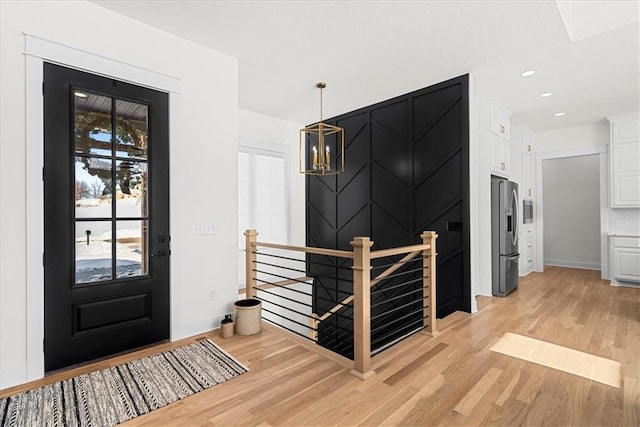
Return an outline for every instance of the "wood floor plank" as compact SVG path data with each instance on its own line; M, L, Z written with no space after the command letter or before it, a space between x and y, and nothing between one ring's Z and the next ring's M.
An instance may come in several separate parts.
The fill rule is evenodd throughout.
M612 287L600 278L600 272L550 267L543 273L533 273L521 279L517 289L504 298L477 297L479 311L475 314L457 313L439 322L442 333L433 338L416 334L373 357L372 366L377 373L365 382L357 379L342 364L314 352L275 328L266 328L258 335L221 338L217 331L143 349L123 355L47 375L44 379L0 391L2 397L188 344L203 338L210 338L251 369L248 373L128 422L123 426L204 426L401 425L457 426L488 425L559 425L636 426L640 424L640 289ZM622 367L622 385L616 388L491 351L491 347L507 332L525 336L619 362ZM572 356L568 362L576 364L577 360Z
M500 396L494 403L499 406L503 406L506 401L510 398L516 385L520 382L520 372L516 372L515 376L512 377L508 385L504 389Z
M501 407L494 405L493 409L485 419L481 421L479 425L486 426L494 426L498 425L505 426L509 426L524 425L524 421L530 409L530 406L516 399L512 399L503 407Z
M605 397L607 387L597 383L592 383L589 388L587 399L583 404L583 410L580 414L579 425L599 425L603 416Z
M324 396L334 392L342 387L347 383L355 381L345 368L341 370L336 371L322 379L312 386L300 391L298 394L293 394L274 407L274 410L263 415L269 423L273 425L293 425L292 420L307 411L310 406L322 400Z
M420 356L410 363L404 366L390 377L385 380L385 383L392 386L396 384L404 378L411 374L418 368L424 364L443 350L449 345L442 343L438 343L437 345L425 353Z
M458 404L454 407L454 411L464 415L469 415L476 405L488 391L501 375L505 371L492 367L469 391Z
M624 382L624 389L623 406L626 410L623 411L623 417L622 421L624 425L636 426L640 425L640 382L638 379L630 377L625 377Z
M424 423L427 419L435 424L444 423L444 419L452 412L455 406L466 393L481 379L484 374L491 367L487 356L482 357L464 357L443 371L444 383L437 391L423 403L412 410L401 422L402 425L414 425ZM466 354L472 354L471 351Z
M407 416L417 408L424 409L427 405L427 398L431 396L436 392L442 388L445 380L443 375L439 375L434 378L421 389L417 391L414 395L386 418L382 421L381 425L403 425Z
M382 404L379 408L375 409L373 413L362 421L357 425L364 426L382 425L383 421L387 419L400 408L408 402L425 388L406 387L398 392L390 396L388 400Z

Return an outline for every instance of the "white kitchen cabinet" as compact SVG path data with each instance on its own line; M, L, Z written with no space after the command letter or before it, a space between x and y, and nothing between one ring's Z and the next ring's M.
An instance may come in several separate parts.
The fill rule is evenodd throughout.
M497 135L502 138L508 141L510 138L510 124L509 115L495 104L490 104L490 130Z
M612 144L611 149L611 207L640 207L640 142L635 142L620 144Z
M526 199L535 200L536 173L536 167L535 163L536 159L534 153L522 152L522 176L520 193L521 195L521 199Z
M537 218L533 217L533 222L524 223L524 201L527 201L527 207L531 209L536 205L535 197L536 173L536 158L532 142L532 132L525 126L514 126L511 130L511 148L514 152L512 157L511 174L511 179L519 183L519 225L520 229L518 250L520 255L519 264L519 276L525 276L537 269L537 237L536 225Z
M534 271L535 271L536 259L536 236L534 224L521 225L521 230L519 234L519 243L518 247L520 255L519 274L520 276L524 276Z
M489 166L490 174L506 178L510 178L511 170L511 163L510 136L511 132L510 125L509 113L501 107L496 102L483 99L477 99L477 115L475 119L477 128L478 145L481 149L480 157L482 160L482 167Z
M609 176L610 204L611 208L627 208L640 207L640 112L621 116L609 117L611 126L610 133L610 142L609 161L610 171Z
M510 151L509 142L493 134L490 135L491 157L491 170L492 174L508 178L510 173Z
M528 128L524 127L522 129L522 152L525 153L531 153L534 151L533 144L533 138L532 133Z
M612 284L621 284L618 282L627 282L640 283L640 237L626 236L615 236L611 238L611 264L610 268L611 272Z
M620 144L633 142L637 142L640 138L640 112L635 112L633 113L610 117L608 118L611 123L611 138L615 143Z

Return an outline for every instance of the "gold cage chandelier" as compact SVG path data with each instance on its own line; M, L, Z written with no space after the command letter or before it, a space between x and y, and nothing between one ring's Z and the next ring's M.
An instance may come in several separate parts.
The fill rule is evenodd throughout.
M317 83L316 87L320 89L320 121L312 125L306 127L300 130L299 141L299 158L300 172L309 175L334 175L344 172L345 165L344 152L345 141L343 128L329 124L323 123L322 111L323 105L322 90L326 87L326 83Z

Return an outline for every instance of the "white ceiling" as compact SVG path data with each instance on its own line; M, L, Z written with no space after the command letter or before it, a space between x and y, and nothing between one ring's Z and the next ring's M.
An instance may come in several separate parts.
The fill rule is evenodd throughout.
M639 2L594 1L594 11L602 16L606 26L594 27L593 13L585 15L583 7L571 16L573 29L579 28L582 39L572 42L554 1L167 1L94 1L99 5L236 58L239 62L239 103L242 108L302 124L319 120L318 92L314 83L321 81L328 83L324 93L325 118L343 113L467 73L473 74L476 95L496 100L512 113L515 122L527 125L536 132L596 122L607 116L640 110L640 57ZM536 69L534 77L522 78L519 74L526 69ZM555 95L542 100L539 94L548 91ZM566 116L555 118L552 113L565 110ZM588 16L589 20L578 21L581 16Z

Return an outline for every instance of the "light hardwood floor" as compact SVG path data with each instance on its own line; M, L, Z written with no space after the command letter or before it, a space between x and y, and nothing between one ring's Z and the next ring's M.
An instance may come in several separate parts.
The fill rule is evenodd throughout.
M188 425L273 425L515 425L640 425L640 289L610 287L595 271L548 267L544 273L533 273L521 279L519 288L506 298L479 298L479 312L474 315L456 313L438 322L439 335L433 338L418 333L373 358L374 376L364 382L355 378L346 368L299 345L281 332L268 327L258 336L221 339L216 332L154 347L48 376L42 380L0 392L3 396L178 346L206 337L212 339L250 368L250 372L232 380L125 423L129 426ZM506 332L512 332L618 361L622 366L622 386L617 388L494 352L489 349Z

